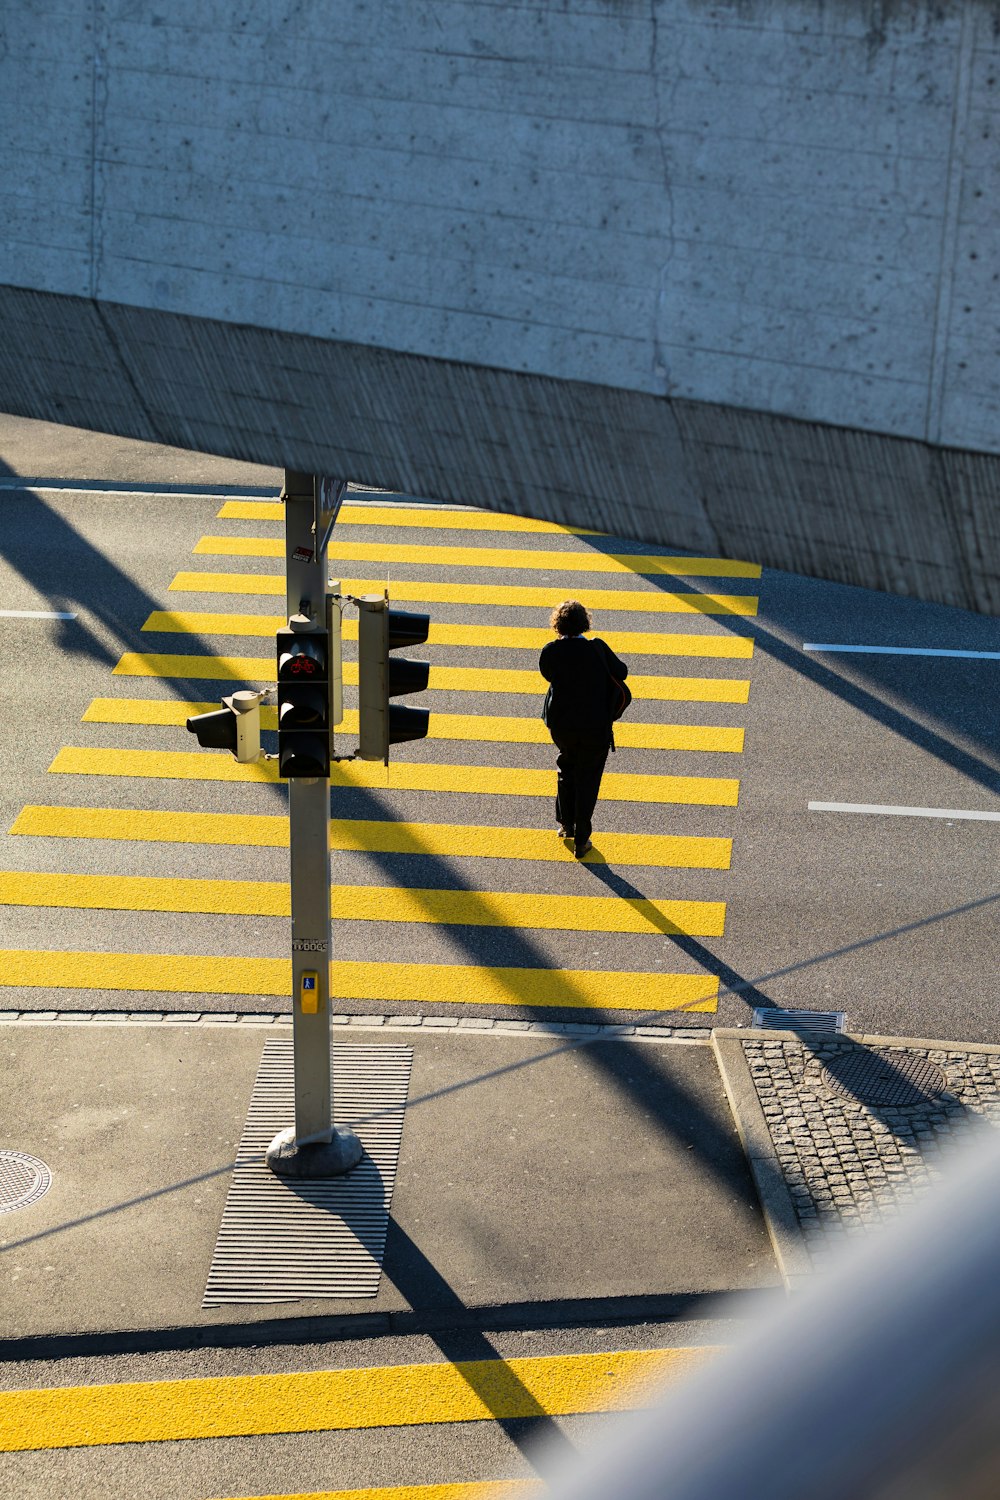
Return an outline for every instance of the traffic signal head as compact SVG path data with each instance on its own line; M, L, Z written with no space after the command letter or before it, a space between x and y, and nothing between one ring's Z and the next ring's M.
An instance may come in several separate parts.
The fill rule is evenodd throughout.
M223 708L187 718L186 725L188 731L194 733L201 747L227 749L242 763L256 762L260 757L260 694L248 691L241 691L223 699Z
M323 778L329 776L331 755L330 739L329 674L330 640L324 624L315 624L306 615L291 617L288 626L277 631L277 685L278 767L281 778Z
M390 698L427 689L430 668L427 662L389 656L392 649L424 643L429 635L430 615L389 609L388 595L365 595L359 602L359 738L358 759L389 761L389 745L427 737L429 722L429 711L391 703Z

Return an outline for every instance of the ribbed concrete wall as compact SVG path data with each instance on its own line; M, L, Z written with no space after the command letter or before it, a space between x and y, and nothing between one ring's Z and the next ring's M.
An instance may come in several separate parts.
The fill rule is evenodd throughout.
M132 0L6 0L0 80L2 191L0 406L449 497L602 523L672 544L750 552L774 564L1000 611L996 534L1000 465L1000 153L1000 6L993 0L548 0L355 0L136 3Z

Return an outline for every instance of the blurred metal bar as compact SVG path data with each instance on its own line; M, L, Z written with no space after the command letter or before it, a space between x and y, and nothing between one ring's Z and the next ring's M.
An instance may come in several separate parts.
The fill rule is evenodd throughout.
M653 1411L624 1418L573 1472L565 1472L550 1488L559 1500L749 1500L995 1500L1000 1491L1000 1135L992 1130L954 1160L942 1183L893 1225L849 1245L836 1268L789 1302L788 1307L688 1381Z

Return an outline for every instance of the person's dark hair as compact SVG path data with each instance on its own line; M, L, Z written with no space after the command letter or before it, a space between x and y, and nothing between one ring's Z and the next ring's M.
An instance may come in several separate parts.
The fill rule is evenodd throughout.
M580 634L590 629L590 620L587 610L578 600L566 600L553 609L550 622L551 626L560 636L572 636Z

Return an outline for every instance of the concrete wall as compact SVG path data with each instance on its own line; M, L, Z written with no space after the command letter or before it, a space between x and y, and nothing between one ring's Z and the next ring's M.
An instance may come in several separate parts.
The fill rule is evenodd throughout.
M239 8L221 0L6 0L0 68L0 138L13 144L1 170L0 284L51 296L0 295L9 333L0 360L0 406L273 462L343 467L353 478L547 514L572 514L677 545L748 551L768 562L1000 610L991 527L1000 456L1000 4L991 0L593 0L248 0Z

